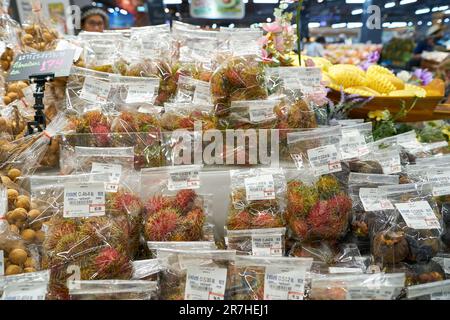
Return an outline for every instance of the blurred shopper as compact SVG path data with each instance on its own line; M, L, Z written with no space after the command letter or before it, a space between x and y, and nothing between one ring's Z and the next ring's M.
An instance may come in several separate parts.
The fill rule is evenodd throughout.
M433 51L437 43L443 36L444 29L439 25L433 25L427 32L426 38L418 42L415 49L414 48L413 57L409 64L410 67L419 67L421 63L422 57L422 53L426 51Z
M81 9L81 27L83 31L94 32L102 32L109 27L109 19L107 13L102 9L98 7L92 6L86 6Z
M322 37L319 37L314 41L308 43L306 47L306 55L312 57L323 57L325 52L325 50L324 46L326 42L324 37L320 36Z

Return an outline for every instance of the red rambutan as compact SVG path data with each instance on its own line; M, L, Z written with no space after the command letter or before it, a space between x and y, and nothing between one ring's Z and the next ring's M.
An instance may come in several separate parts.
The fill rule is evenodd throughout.
M151 241L167 241L171 239L171 235L175 232L179 224L179 216L176 210L168 208L162 210L158 212L154 215L148 218L145 228L147 239Z
M168 208L171 204L171 202L169 198L164 196L159 195L155 195L148 200L144 206L146 214L150 215L154 214L163 209Z
M91 131L95 136L96 140L100 146L106 146L110 144L110 131L108 127L104 124L98 123L98 124L91 126Z
M229 216L227 224L228 229L233 230L235 230L250 229L252 224L252 216L249 212L245 211L239 211Z
M135 216L139 214L141 209L141 205L139 197L131 193L125 192L120 192L119 190L119 192L113 195L112 204L112 208L121 212L126 213L132 216Z
M177 208L184 213L185 213L192 209L195 200L197 196L196 192L194 190L190 189L183 189L178 192L175 197L173 204L174 207Z
M262 228L270 228L281 227L282 225L281 219L273 214L269 212L258 212L256 216L253 218L252 223L252 227L257 229Z

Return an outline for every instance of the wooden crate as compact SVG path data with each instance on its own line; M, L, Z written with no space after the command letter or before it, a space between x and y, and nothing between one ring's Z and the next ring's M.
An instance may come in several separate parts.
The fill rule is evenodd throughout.
M412 122L450 119L450 104L438 104L442 101L443 97L428 97L426 98L419 98L414 107L408 114L406 117L399 119L399 122ZM411 107L416 98L412 97L375 97L368 103L365 106L351 110L349 114L349 118L367 118L370 111L381 110L387 109L393 114L399 112L402 106L402 101L404 101L407 108ZM340 101L341 93L337 91L331 91L328 95L329 98L335 102Z

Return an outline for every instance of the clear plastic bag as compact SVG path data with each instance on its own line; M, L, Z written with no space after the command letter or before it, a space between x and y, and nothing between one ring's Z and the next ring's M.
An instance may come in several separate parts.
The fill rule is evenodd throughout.
M372 252L376 261L386 265L394 265L403 261L420 262L424 262L428 261L438 253L441 246L440 237L442 233L442 219L439 213L437 205L432 196L432 186L429 184L407 184L395 186L382 186L378 187L379 191L386 194L391 206L376 213L373 225L371 227L371 239Z
M48 291L49 276L50 272L46 270L44 271L26 273L10 276L0 278L0 293L2 293L0 300L46 300Z
M165 268L160 277L161 300L230 300L233 293L230 274L232 273L235 256L235 251L231 250L187 250L159 249L165 252L165 261L164 266Z
M187 103L166 103L164 106L165 111L160 120L162 130L169 131L173 131L179 129L183 129L192 131L196 130L197 131L202 130L206 131L216 128L216 119L213 113L212 106L207 104Z
M105 188L105 182L109 182L109 175L102 174L81 174L73 176L39 176L31 177L32 200L41 214L36 221L46 221L46 234L43 246L43 268L51 268L50 294L52 299L68 299L66 280L74 276L82 280L115 279L130 279L132 272L130 260L135 249L136 235L139 235L139 223L134 220L139 218L141 208L139 198L124 185L119 185L117 192L107 192Z
M159 79L155 77L137 77L114 75L110 75L109 77L111 84L111 94L108 100L114 103L116 108L117 109L122 111L127 110L135 111L149 109L151 110L159 90ZM158 108L152 108L156 110Z
M287 134L288 149L297 169L309 168L313 171L314 175L319 176L325 174L334 173L342 171L342 167L341 162L342 158L340 150L341 137L341 127L332 127L328 128L322 128L306 131L291 132Z
M163 271L163 260L156 258L154 259L140 260L136 260L132 262L133 267L133 271L132 280L136 280L157 281L159 272Z
M247 56L235 56L228 59L215 70L211 79L211 91L213 103L215 107L215 111L218 116L223 116L228 114L232 101L253 100L266 99L268 95L264 77L264 70L261 62L257 61L252 54Z
M0 109L0 139L5 139L5 141L12 141L21 138L25 136L27 132L27 122L32 121L34 117L34 111L30 108L26 107L24 103L19 102L11 104L4 108Z
M374 274L354 275L335 275L312 277L311 290L309 294L309 299L314 300L395 300L400 295L405 283L405 273L399 273L389 274L381 273Z
M82 57L85 62L86 67L93 70L110 73L117 73L121 74L124 70L123 67L124 62L120 61L120 53L125 44L123 36L119 34L105 33L80 33L79 37L80 37L84 51ZM120 62L122 66L119 66Z
M407 298L411 300L450 300L450 280L440 281L431 283L409 286L407 289Z
M373 142L372 127L371 121L366 123L355 125L342 127L342 139L340 144L341 150L341 154L343 159L351 159L360 158L370 153L370 149L368 148L368 144Z
M357 244L361 251L365 253L370 251L370 242L369 229L370 221L374 216L373 212L378 211L383 209L383 204L388 205L387 201L387 196L382 194L378 188L379 186L386 185L399 185L399 177L394 175L367 174L359 173L350 173L349 180L349 195L352 200L352 208L351 229L353 241Z
M346 186L342 184L341 179L333 174L326 174L319 177L314 176L311 171L303 170L301 171L287 171L287 177L288 181L287 188L287 210L284 218L290 231L290 236L300 241L323 240L336 240L342 238L347 233L352 207L352 200L348 195Z
M312 262L312 258L273 257L236 256L235 261L235 267L229 277L232 284L232 300L304 300L306 275L310 270Z
M6 221L0 221L0 275L10 276L25 273L35 272L40 269L40 259L37 247L32 245L28 245L20 235L14 231Z
M4 72L9 72L16 54L20 51L19 35L20 31L20 25L16 21L12 19L8 13L9 5L10 0L2 0L0 4L0 40L3 44L0 49L0 70Z
M284 171L282 169L268 168L257 168L245 170L234 170L230 171L231 183L230 206L229 204L228 215L226 226L228 230L240 230L284 227L283 217L286 207L286 180Z
M278 113L281 112L281 101L277 100L248 100L244 101L232 101L231 104L228 116L219 119L219 125L221 129L272 129L277 128L278 122Z
M176 103L189 103L204 104L211 105L211 97L209 79L206 81L201 77L196 77L180 74L177 84L177 91L174 99ZM195 78L202 78L200 80ZM185 73L183 70L181 73Z
M140 51L143 55L150 56L169 56L171 53L170 28L170 27L169 24L157 25L142 27L135 27L131 28L130 40L137 41L140 47Z
M226 230L226 239L227 249L236 250L237 254L260 256L284 256L285 252L285 240L286 228L267 228L263 229L235 230Z
M350 162L350 167L352 171L363 173L392 174L399 174L402 170L402 162L400 152L398 145L393 145L384 149L378 149L377 142L369 144L370 153L362 157L356 162Z
M70 300L157 300L157 281L131 280L75 280L69 282L69 290Z
M33 0L31 5L33 10L33 14L31 16L31 20L24 24L23 31L20 38L21 40L23 50L27 52L44 51L48 51L54 49L56 46L56 41L59 36L58 32L54 29L50 28L46 23L44 18L42 14L42 5L40 0Z
M141 197L144 202L144 235L147 241L198 241L212 239L213 235L213 229L208 220L212 210L210 200L210 195L202 195L197 193L195 189L199 189L202 183L200 172L202 166L182 166L178 167L166 167L155 169L146 169L141 171Z

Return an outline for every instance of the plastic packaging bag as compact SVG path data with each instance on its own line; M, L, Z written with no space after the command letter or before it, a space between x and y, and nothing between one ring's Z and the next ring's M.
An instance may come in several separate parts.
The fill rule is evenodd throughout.
M181 74L178 79L177 86L177 91L174 99L176 103L190 103L190 102L198 104L211 104L211 96L209 80L201 77L200 75L196 77L202 79L199 80L194 77L188 76Z
M157 281L131 280L75 280L69 282L69 290L70 300L156 300L157 296Z
M338 177L332 174L326 174L319 177L313 176L312 171L304 171L294 172L289 171L287 174L288 181L287 188L287 208L285 216L285 220L293 238L304 241L317 240L336 240L342 237L346 234L351 213L352 205L351 199L347 193L346 187L342 185Z
M433 199L432 194L432 186L429 184L405 184L407 185L389 186L381 186L377 188L386 195L391 205L382 211L377 212L371 233L372 239L372 252L376 261L380 262L384 265L390 265L405 261L419 262L428 261L437 254L440 249L440 238L442 231L442 221L436 203Z
M32 4L33 13L31 16L31 20L24 24L23 31L21 35L21 41L23 50L28 52L43 51L48 51L54 49L56 46L56 41L59 36L57 31L51 28L44 22L45 20L42 15L42 3L38 0L33 0L31 6Z
M342 139L340 144L341 150L341 154L343 159L349 159L360 158L370 153L370 149L368 148L368 144L373 142L372 129L372 122L365 123L351 126L342 127Z
M4 72L9 72L11 66L14 59L20 48L19 39L20 25L16 21L12 19L8 13L9 5L9 0L3 0L0 4L0 39L3 43L0 49L0 70Z
M49 275L49 270L27 273L0 278L0 293L3 292L0 300L46 300L48 291Z
M256 256L284 256L285 252L285 238L286 228L268 228L264 229L236 230L226 230L226 237L227 249L236 250L237 254L251 255Z
M147 241L147 245L153 256L158 257L162 257L165 253L164 249L192 250L214 250L218 249L216 245L213 241ZM162 248L162 252L158 250Z
M424 300L450 300L450 280L440 281L431 283L409 286L407 289L407 299Z
M253 55L247 56L237 56L230 58L217 68L213 74L211 80L211 92L216 114L219 116L227 115L232 101L253 100L266 99L268 95L264 77L264 70L261 63L257 61Z
M235 251L231 250L184 250L160 249L165 252L165 270L160 274L161 300L230 300L233 291L229 275L232 273L235 256Z
M390 205L387 200L387 196L382 194L378 188L379 186L386 185L399 185L399 177L394 175L365 174L359 173L350 173L349 180L349 194L352 200L353 211L351 221L351 228L353 240L364 253L370 251L370 242L369 229L370 221L373 217L375 211L383 210L384 205Z
M312 262L312 258L270 257L236 256L235 263L235 268L230 276L232 285L232 300L304 300L305 290L306 275L311 267Z
M389 274L381 273L367 275L335 275L312 277L311 290L309 296L310 300L395 300L400 294L405 282L405 273L399 273Z
M140 208L139 198L127 189L126 185L119 185L117 192L106 192L105 187L105 182L109 182L109 175L102 173L84 175L51 177L47 176L30 178L33 201L41 213L41 220L46 221L47 229L43 249L43 267L51 269L50 293L53 299L66 299L68 293L65 281L70 278L74 272L83 280L112 279L130 279L132 271L130 260L133 254L136 236L139 232L133 219L139 218Z
M140 260L136 260L132 262L133 267L133 271L132 280L136 280L157 281L159 272L163 271L162 265L163 267L163 260L156 258L154 259Z
M137 77L114 75L110 75L109 77L111 85L111 94L108 100L114 103L117 109L122 111L125 110L133 110L135 111L144 109L151 109L157 96L159 88L159 79L156 77Z
M306 131L291 132L287 134L288 149L295 164L298 169L309 168L313 171L314 175L319 176L325 174L334 173L342 171L340 146L341 138L341 127L331 127L329 128L322 128Z
M12 141L21 138L25 136L27 132L27 122L32 121L34 117L34 110L28 107L22 102L21 102L11 104L4 108L0 109L0 139L7 141Z
M286 181L283 169L265 168L257 168L259 169L239 170L234 170L230 171L231 185L230 203L228 213L228 218L226 224L227 230L240 230L284 227L283 217L286 207Z
M369 145L370 153L360 158L358 162L354 163L350 162L350 167L352 171L363 173L392 174L396 174L402 172L402 164L399 147L397 145L393 145L384 149L378 149L377 142Z
M201 195L197 193L195 189L199 189L202 183L200 172L202 166L182 166L178 167L167 167L155 169L146 169L141 171L141 197L144 202L144 235L147 241L198 241L211 239L213 235L212 225L208 222L208 217L212 211L209 195Z
M165 111L161 118L161 126L162 130L171 131L182 129L193 131L194 130L208 130L216 128L216 119L213 113L212 106L207 104L187 103L166 103L164 106Z
M35 246L28 246L18 233L14 232L6 221L0 221L0 276L3 275L8 276L26 273L34 272L39 269L39 255Z

